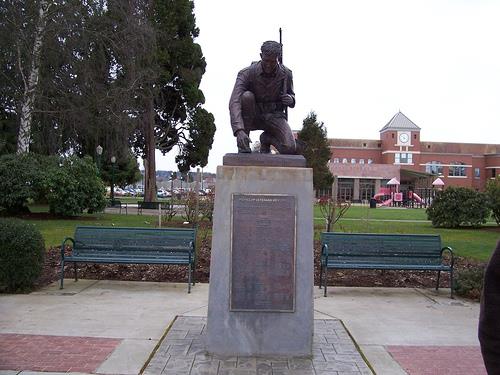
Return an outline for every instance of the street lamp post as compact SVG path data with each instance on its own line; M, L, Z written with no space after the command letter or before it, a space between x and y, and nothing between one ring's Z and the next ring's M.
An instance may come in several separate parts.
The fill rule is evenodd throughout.
M174 176L176 176L175 172L172 172L170 177L171 183L171 190L170 188L171 196L171 208L173 211L174 199L174 193L173 186Z
M111 206L114 206L114 172L116 160L116 157L112 155L111 160L112 165L111 172Z
M100 175L101 163L101 158L103 151L103 147L100 145L99 144L96 148L97 162L97 167L98 175Z

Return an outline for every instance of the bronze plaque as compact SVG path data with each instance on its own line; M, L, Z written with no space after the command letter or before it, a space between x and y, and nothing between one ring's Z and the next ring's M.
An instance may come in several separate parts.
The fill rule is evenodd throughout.
M295 308L295 267L296 233L296 204L294 196L286 195L240 194L233 194L232 199L231 282L230 311L293 312Z

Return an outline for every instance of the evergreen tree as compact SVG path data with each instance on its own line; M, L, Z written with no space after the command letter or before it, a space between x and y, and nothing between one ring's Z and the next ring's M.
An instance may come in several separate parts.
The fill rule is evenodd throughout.
M302 128L298 134L298 139L306 144L305 149L303 154L306 159L307 167L312 168L313 170L313 185L316 190L331 188L333 181L333 176L329 170L328 165L331 155L328 142L326 129L323 122L318 122L316 113L312 112L304 119Z
M150 58L151 76L143 85L142 98L145 110L142 117L143 125L137 128L135 136L135 148L145 159L145 200L156 198L155 187L155 170L154 149L159 148L165 155L176 146L180 149L176 161L180 171L184 172L197 165L204 167L207 163L208 153L212 146L215 127L213 116L201 107L206 100L199 87L206 65L200 45L193 41L200 34L195 21L193 0L155 0L147 12L154 36L148 46L150 52L145 56Z

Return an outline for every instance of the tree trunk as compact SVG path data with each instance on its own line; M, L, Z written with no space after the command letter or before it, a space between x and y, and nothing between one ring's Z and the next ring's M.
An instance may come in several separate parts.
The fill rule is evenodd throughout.
M155 153L156 145L154 133L154 116L153 99L149 98L147 101L147 110L144 122L145 152L144 169L145 169L144 186L144 201L153 202L157 200L156 179Z
M31 65L27 82L24 76L21 64L21 55L18 56L19 62L19 68L24 81L24 92L21 105L20 122L18 136L17 153L25 153L29 152L29 148L31 135L31 127L33 110L35 99L35 93L37 88L39 77L39 71L43 38L46 27L49 5L47 0L41 0L40 2L38 22L35 31ZM20 50L17 51L20 55Z

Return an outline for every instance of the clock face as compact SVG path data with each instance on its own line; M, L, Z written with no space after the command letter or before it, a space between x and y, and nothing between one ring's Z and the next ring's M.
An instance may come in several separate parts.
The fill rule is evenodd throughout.
M401 143L407 143L409 139L409 138L408 134L404 133L403 133L399 135L399 139Z

